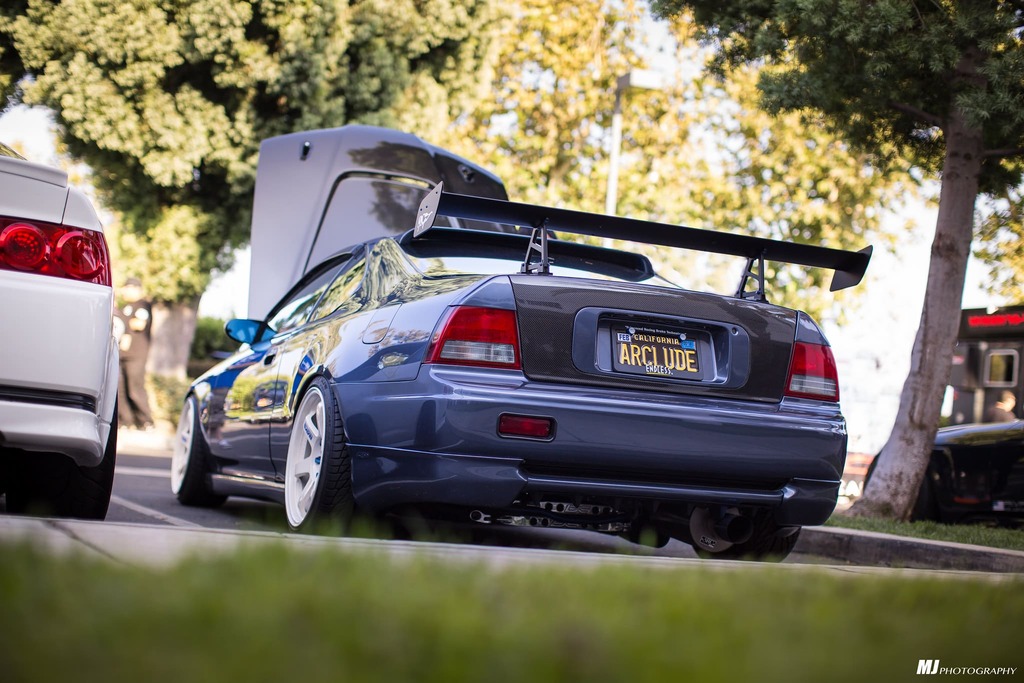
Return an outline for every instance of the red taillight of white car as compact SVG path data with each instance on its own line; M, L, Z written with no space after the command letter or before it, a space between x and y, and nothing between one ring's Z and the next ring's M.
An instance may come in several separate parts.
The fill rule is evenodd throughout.
M839 398L838 374L834 357L828 346L796 341L785 394L788 396L838 402Z
M429 363L513 369L521 369L517 321L515 311L471 306L460 306L450 309L435 333L424 362Z
M103 233L97 231L33 221L32 222L0 218L0 269L28 272L111 286L110 260Z

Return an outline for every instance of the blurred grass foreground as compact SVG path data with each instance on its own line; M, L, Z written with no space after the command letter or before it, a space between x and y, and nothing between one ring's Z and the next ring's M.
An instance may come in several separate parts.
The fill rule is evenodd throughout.
M704 568L493 566L334 552L293 551L272 547L188 561L167 569L131 567L79 556L54 557L26 546L0 546L0 680L135 683L224 681L501 683L691 681L895 681L915 679L920 659L941 659L942 666L1017 667L1016 680L1024 668L1019 629L1024 622L1024 583L1018 578L999 582L797 572L781 567L736 570Z

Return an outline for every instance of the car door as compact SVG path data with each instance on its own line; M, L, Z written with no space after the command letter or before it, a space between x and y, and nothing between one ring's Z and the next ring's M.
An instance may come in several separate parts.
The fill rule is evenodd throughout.
M275 472L270 456L270 425L280 411L274 410L282 403L286 390L278 378L279 354L283 345L300 331L316 304L343 264L350 260L348 254L330 260L308 274L273 309L263 325L266 331L256 337L264 341L254 342L226 393L224 401L224 420L219 439L210 441L211 452L220 460L223 474L274 479Z
M271 457L279 474L283 476L292 424L293 411L298 401L297 394L307 373L324 362L341 344L343 340L363 333L366 324L361 313L368 307L362 288L366 260L354 255L341 269L337 276L311 311L305 324L301 329L281 341L278 354L277 381L283 390L275 405L270 440Z

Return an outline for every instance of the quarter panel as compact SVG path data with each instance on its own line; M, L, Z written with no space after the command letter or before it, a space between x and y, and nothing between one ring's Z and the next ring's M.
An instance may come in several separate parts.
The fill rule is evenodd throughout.
M68 190L67 202L62 219L63 224L102 232L102 226L92 204L84 194L75 188Z
M69 190L64 183L52 182L62 177L66 184L66 174L58 170L3 156L0 160L0 215L59 224L61 222ZM37 172L47 179L32 176L30 172ZM46 176L51 173L52 177Z

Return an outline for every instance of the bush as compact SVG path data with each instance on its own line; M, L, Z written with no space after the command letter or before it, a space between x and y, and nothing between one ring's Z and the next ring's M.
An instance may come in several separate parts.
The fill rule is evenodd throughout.
M224 332L225 320L212 317L200 317L197 321L195 333L190 352L190 358L197 361L206 361L210 359L212 353L219 351L226 352L234 352L238 347L238 343L228 337Z
M168 422L172 425L176 425L178 420L185 396L192 379L153 374L147 376L147 386L150 399L150 405L153 418L158 422Z

